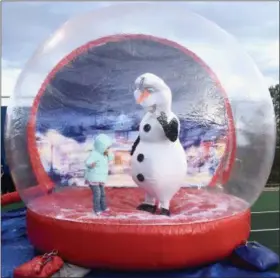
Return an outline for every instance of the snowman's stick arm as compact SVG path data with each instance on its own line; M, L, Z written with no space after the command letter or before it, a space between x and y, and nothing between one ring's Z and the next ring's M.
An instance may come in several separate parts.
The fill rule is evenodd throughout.
M160 117L159 116L158 120L162 127L166 136L171 142L175 142L177 140L179 132L179 124L177 119L175 118L174 118L168 123L166 118Z
M133 155L136 149L136 148L140 141L140 137L139 135L133 144L132 146L131 153L130 151L131 157Z

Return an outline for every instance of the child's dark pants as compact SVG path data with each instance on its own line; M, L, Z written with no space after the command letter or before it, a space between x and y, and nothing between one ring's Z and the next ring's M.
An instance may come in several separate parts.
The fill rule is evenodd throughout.
M90 185L89 185L92 191L93 195L93 209L96 213L101 212L107 209L106 199L105 192L104 184L102 183L90 183Z

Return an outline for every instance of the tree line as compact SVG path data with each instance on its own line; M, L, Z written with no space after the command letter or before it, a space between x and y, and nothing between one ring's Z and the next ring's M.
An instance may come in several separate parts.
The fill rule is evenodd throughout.
M275 155L274 163L272 169L269 179L268 184L279 185L280 183L280 170L279 172L280 166L280 99L279 84L274 85L276 86L271 86L269 89L273 103L275 112L276 124L277 136L277 140L276 144L277 144Z
M280 147L280 99L279 84L278 84L274 86L271 86L269 89L272 99L274 107L276 119L277 137L277 146Z

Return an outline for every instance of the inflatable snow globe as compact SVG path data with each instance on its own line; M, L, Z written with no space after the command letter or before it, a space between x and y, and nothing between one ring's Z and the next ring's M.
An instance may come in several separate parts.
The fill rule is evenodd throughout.
M38 250L46 252L56 249L65 260L86 267L106 267L118 269L168 269L204 264L228 256L235 247L247 239L250 231L250 208L262 191L269 175L274 155L275 137L274 112L268 89L261 74L250 57L244 52L233 38L213 23L185 9L184 4L134 4L114 5L71 19L37 50L19 77L8 113L6 136L7 156L16 187L27 208L27 224L30 240Z

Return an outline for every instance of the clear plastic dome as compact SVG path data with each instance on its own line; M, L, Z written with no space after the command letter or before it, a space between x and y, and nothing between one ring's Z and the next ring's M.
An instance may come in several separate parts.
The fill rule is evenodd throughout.
M85 161L92 150L96 136L102 132L112 139L113 160L109 167L108 187L137 187L132 177L130 150L138 134L139 125L145 111L134 99L135 80L144 73L151 73L162 79L172 92L172 110L180 122L180 142L184 149L187 163L183 188L191 188L209 196L222 194L229 203L232 197L240 201L242 209L250 207L256 200L264 188L270 172L275 150L275 122L273 106L268 89L261 74L252 60L240 47L232 37L213 23L193 13L186 11L184 5L136 3L110 6L75 18L67 22L41 46L27 64L19 78L8 111L6 130L6 150L10 169L18 191L29 208L37 210L38 199L51 195L66 192L72 188L88 188L85 178ZM65 198L62 204L58 202L47 208L61 211L66 205ZM77 200L77 212L84 205ZM235 205L226 204L230 211ZM214 204L218 201L214 198L210 198Z

